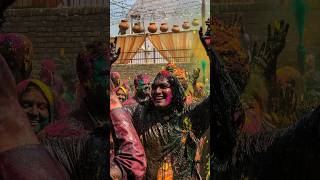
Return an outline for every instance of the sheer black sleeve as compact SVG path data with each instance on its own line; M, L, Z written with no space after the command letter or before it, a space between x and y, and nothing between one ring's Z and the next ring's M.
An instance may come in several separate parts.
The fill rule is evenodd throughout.
M233 81L225 69L223 63L217 56L213 49L207 49L207 52L210 59L210 66L211 80L210 89L211 111L211 120L212 118L211 127L211 136L212 140L211 147L213 153L216 158L221 160L229 157L232 153L234 146L235 148L237 136L244 121L244 112L240 100L239 94L237 89Z
M185 112L188 118L189 118L192 125L192 130L196 137L200 137L204 134L206 130L210 128L210 97L208 96L199 102L191 104L191 105L186 107L185 110Z
M300 177L303 179L315 175L320 164L320 157L319 153L320 147L320 107L303 118L295 124L286 128L262 133L251 136L248 136L243 134L238 137L237 145L234 149L234 154L226 161L220 161L216 158L213 159L215 165L214 169L218 179L223 178L238 178L242 176L249 177L255 179L296 179Z

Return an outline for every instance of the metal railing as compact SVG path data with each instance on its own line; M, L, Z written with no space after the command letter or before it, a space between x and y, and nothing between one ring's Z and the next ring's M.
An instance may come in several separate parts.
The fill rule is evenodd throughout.
M66 7L104 7L108 5L107 0L18 0L10 7L15 9L26 8L47 8Z
M191 49L187 49L167 50L163 50L157 51L154 47L153 50L139 50L135 56L131 59L118 59L115 64L123 64L123 62L129 60L129 64L151 64L168 63L169 61L177 63L187 63L191 62L191 60L192 54ZM135 53L133 52L123 52L126 54ZM165 57L161 56L162 53ZM123 56L128 56L126 55L125 55Z

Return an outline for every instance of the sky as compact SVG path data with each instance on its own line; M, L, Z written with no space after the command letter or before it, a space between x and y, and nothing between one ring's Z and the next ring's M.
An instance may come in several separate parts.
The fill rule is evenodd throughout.
M158 29L161 22L168 22L170 29L173 24L181 25L185 21L191 22L195 18L201 19L201 0L152 0L150 3L150 0L133 0L111 0L110 11L110 34L112 38L117 35L119 31L119 27L118 26L121 20L125 18L130 9L132 8L135 3L139 5L136 9L143 7L143 11L142 15L144 18L145 26L146 30L149 22L154 21L157 23ZM208 17L210 12L209 7L210 0L206 0L206 17ZM166 14L165 17L161 14ZM151 13L155 13L152 16ZM143 6L140 5L143 3Z

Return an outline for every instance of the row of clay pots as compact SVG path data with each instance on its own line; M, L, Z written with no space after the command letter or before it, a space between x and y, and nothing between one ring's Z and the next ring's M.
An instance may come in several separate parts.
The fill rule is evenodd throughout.
M119 27L121 34L125 34L126 30L129 29L129 24L127 20L121 20L121 22L119 25ZM132 31L135 33L140 33L144 32L144 28L141 26L140 22L136 22L132 28ZM153 23L153 22L148 26L148 30L150 33L154 33L157 32L157 28L156 23ZM160 30L162 32L167 32L169 28L168 27L167 23L161 23ZM186 30L190 28L189 21L188 23L187 21L183 23L182 28ZM180 32L180 29L178 25L173 25L172 32ZM199 25L199 21L198 19L194 19L192 22L192 25L195 26Z
M148 26L148 31L151 33L153 33L157 32L157 27L155 23L150 23L149 28ZM162 32L166 32L170 29L169 28L167 24L168 23L161 23L160 27L160 31ZM172 30L172 32L176 32L174 33L180 32L180 29L178 25L173 25ZM187 29L189 28L184 28Z
M150 33L154 33L157 32L157 28L156 23L150 23L149 27L148 25L148 30ZM168 25L166 24L168 23L161 23L160 30L162 32L167 32L169 29ZM172 30L171 28L172 32L176 33L180 32L180 29L178 25L173 25ZM190 26L186 23L188 22L185 22L183 28L185 29L189 29Z

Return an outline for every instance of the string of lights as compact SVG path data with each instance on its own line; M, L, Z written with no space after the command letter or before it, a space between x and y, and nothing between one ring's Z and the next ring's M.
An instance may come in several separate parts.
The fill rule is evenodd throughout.
M111 25L115 25L120 23L121 19L130 19L132 16L140 18L146 19L152 21L165 19L173 17L176 18L184 18L189 16L192 17L197 16L201 16L201 0L135 0L137 1L129 0L111 0L110 3L111 7L110 12L110 21ZM206 3L209 3L209 0L206 0ZM207 7L210 5L206 5Z

